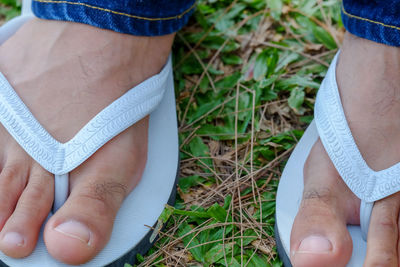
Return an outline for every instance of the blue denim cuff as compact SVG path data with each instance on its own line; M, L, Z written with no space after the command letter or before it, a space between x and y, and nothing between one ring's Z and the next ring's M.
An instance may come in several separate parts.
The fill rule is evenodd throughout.
M387 0L378 2L376 1L354 0L344 0L342 6L342 21L347 31L359 37L367 39L376 42L392 46L400 46L400 18L398 12L400 5L400 1L391 1Z
M32 5L32 9L35 15L40 18L45 19L68 21L83 23L97 27L112 30L118 32L140 36L156 36L169 34L177 31L185 25L195 8L195 0L186 1L178 0L123 0L119 1L87 0L68 0L64 1L48 0L33 0Z

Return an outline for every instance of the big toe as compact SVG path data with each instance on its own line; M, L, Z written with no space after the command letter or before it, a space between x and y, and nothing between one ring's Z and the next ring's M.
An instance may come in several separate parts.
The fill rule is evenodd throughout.
M44 240L49 253L58 260L65 263L75 265L84 263L92 258L102 249L109 238L115 214L115 209L105 202L107 201L89 193L86 195L82 192L75 195L71 195L69 199L64 205L49 221L46 225L44 235Z
M349 260L352 252L352 245L351 238L347 230L345 221L330 210L327 209L327 205L317 198L312 200L303 200L302 208L298 211L300 212L296 218L293 227L291 237L291 259L293 266L298 267L345 266Z
M357 215L350 211L357 210L358 202L343 182L330 161L320 141L318 141L314 146L306 163L304 169L304 174L305 180L303 198L300 208L294 222L291 235L291 263L296 267L345 266L351 257L352 249L352 243L350 235L346 227L347 223L357 223Z
M86 176L84 181L75 187L72 191L68 199L65 203L48 222L45 227L44 236L44 240L49 253L55 258L65 263L75 265L84 263L90 260L99 253L109 240L112 230L114 220L118 210L123 200L127 193L126 187L111 180L100 174L96 176Z
M90 260L98 254L107 243L110 237L116 215L125 197L129 194L139 181L142 175L146 161L147 138L132 138L133 134L141 127L146 130L147 121L142 121L127 130L101 148L84 163L70 174L70 195L64 204L50 219L45 226L44 235L44 240L49 253L55 258L67 264L81 264Z

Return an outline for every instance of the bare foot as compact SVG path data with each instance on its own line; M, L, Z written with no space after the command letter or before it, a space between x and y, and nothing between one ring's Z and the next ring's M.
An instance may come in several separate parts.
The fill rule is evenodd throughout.
M100 29L77 23L33 19L22 27L16 34L0 47L0 69L35 116L48 132L61 142L68 141L93 117L105 107L132 87L160 71L167 60L174 36L151 37L137 37ZM45 243L50 254L57 259L69 264L81 264L93 258L105 245L109 239L116 214L123 200L140 180L146 162L147 144L148 118L145 118L123 132L101 148L83 164L70 173L70 195L66 202L46 224L44 234ZM53 199L53 177L25 153L1 125L0 127L0 230L0 248L5 254L16 258L25 257L32 252L36 244L40 228L52 205Z
M400 49L379 44L355 37L347 32L339 59L336 73L341 97L346 116L353 135L360 150L368 165L376 171L387 168L400 161L400 119ZM351 257L352 249L352 242L345 224L359 224L359 211L360 201L347 187L342 180L327 155L319 140L314 146L306 163L304 171L305 185L301 206L295 220L291 235L291 261L295 267L301 266L314 267L345 266ZM367 253L364 266L399 266L399 253L398 248L399 226L400 192L374 203L368 236Z

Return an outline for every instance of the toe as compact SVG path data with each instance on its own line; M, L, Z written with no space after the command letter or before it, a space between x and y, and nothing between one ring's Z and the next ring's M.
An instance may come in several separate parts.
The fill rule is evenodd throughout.
M368 235L367 250L367 256L365 260L364 266L368 267L377 266L387 267L398 266L398 258L397 247L399 230L398 229L398 224L400 201L400 194L398 193L382 200L375 202L371 217Z
M341 217L337 217L330 207L324 203L324 200L317 199L309 200L304 199L299 215L295 219L291 236L291 259L293 266L298 267L305 266L309 267L332 266L345 266L350 258L352 250L352 245L351 238L346 228L345 220ZM323 198L328 199L328 197L319 195Z
M29 168L26 162L28 161L14 159L13 157L9 157L2 170L0 174L0 229L2 229L4 225L14 210L18 200L24 189L28 180Z
M351 257L352 249L352 241L345 224L350 221L355 220L354 215L348 213L352 207L357 206L357 202L334 168L320 142L317 142L314 146L306 163L304 170L305 184L302 202L298 213L295 219L291 235L291 260L294 267L303 266L311 267L330 266L345 266Z
M77 185L72 191L67 201L48 222L45 228L44 239L48 250L51 255L57 259L68 264L81 264L93 258L105 245L109 239L116 214L126 194L126 187L123 185L101 176L97 176L91 180L90 176L85 178L84 182Z
M6 255L17 258L25 257L32 252L36 244L41 226L48 214L51 208L53 200L53 176L36 163L30 170L29 181L18 200L15 209L4 226L0 234L0 248Z
M147 145L146 138L132 138L132 129L139 127L142 123L137 123L134 128L130 128L108 143L99 150L82 165L71 173L70 178L71 193L66 202L48 222L45 227L44 238L49 253L55 258L68 264L82 264L93 258L106 244L110 238L114 220L119 208L127 194L131 191L141 178L146 160L146 151ZM147 136L147 127L142 127L145 134L139 136ZM113 157L109 155L119 155Z

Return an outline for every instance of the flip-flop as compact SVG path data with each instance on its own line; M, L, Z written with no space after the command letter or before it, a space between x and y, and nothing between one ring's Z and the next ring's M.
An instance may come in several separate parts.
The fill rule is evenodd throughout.
M81 164L98 149L115 136L150 113L147 163L141 181L125 200L116 217L110 240L103 250L93 259L89 262L80 266L94 267L105 266L122 266L126 263L134 263L137 253L145 253L155 241L162 225L157 221L166 203L173 204L175 200L178 165L178 140L177 125L171 57L160 73L146 80L130 90L103 110L89 122L69 141L65 143L59 143L43 128L26 107L3 75L0 74L0 121L7 130L27 153L47 170L55 175L55 202L48 218L61 206L68 196L68 173ZM43 226L35 249L31 255L22 259L14 259L0 253L1 266L24 266L45 267L68 266L52 258L48 253L43 240ZM0 44L6 40L15 33L18 28L33 17L30 8L30 1L23 1L23 14L0 27ZM150 230L153 225L155 230Z
M336 67L338 55L336 55L318 92L315 107L315 119L307 129L289 159L282 174L277 193L276 206L276 217L275 232L278 252L285 266L292 266L289 259L290 251L290 236L294 220L299 208L303 191L303 167L312 147L319 137L336 169L346 184L357 197L361 199L360 216L360 226L347 226L353 241L353 249L352 256L347 266L352 267L362 266L366 253L366 242L373 202L400 191L400 162L384 170L376 171L369 168L357 147L345 117L336 80Z

